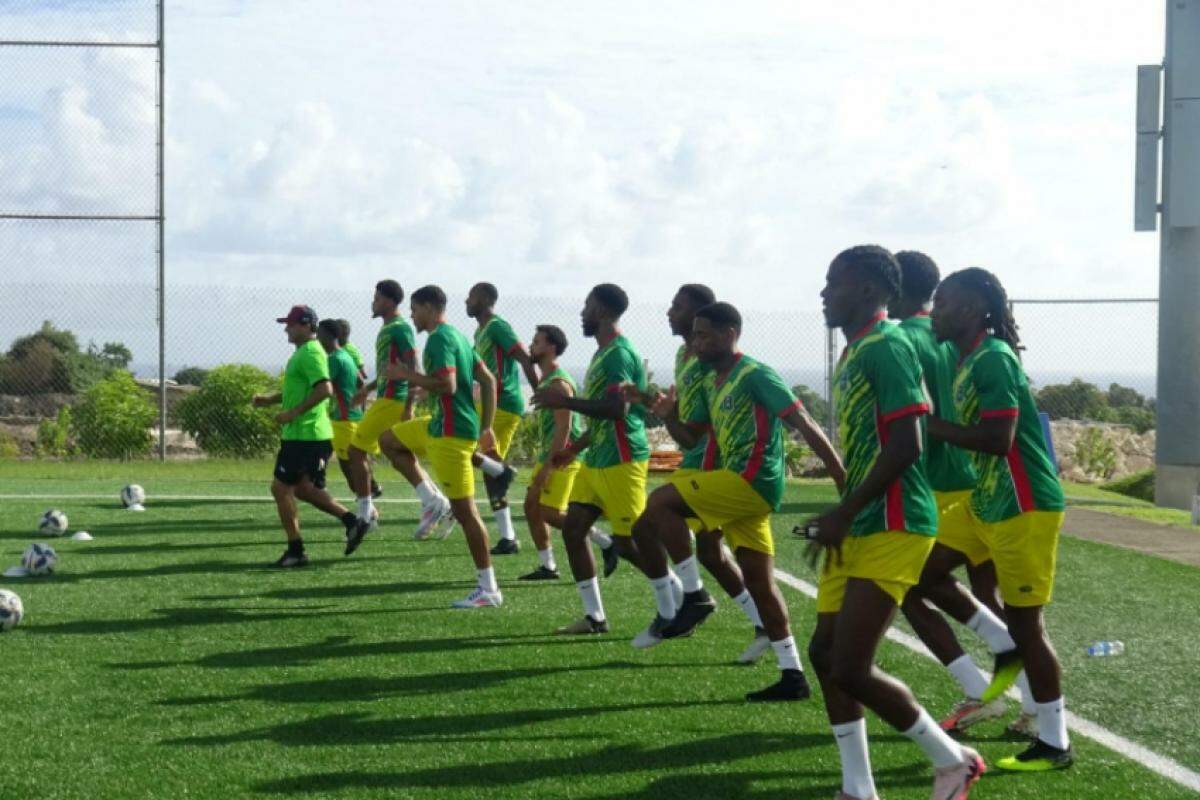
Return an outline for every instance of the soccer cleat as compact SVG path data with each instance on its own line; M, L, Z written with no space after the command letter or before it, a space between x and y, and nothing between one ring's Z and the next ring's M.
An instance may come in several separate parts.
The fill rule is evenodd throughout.
M996 762L996 766L1002 770L1020 772L1042 772L1069 768L1074 762L1073 752L1070 748L1062 749L1051 746L1038 738L1027 750L1017 755L1003 758Z
M501 538L489 551L491 555L506 555L517 554L520 548L519 543L516 539Z
M739 664L753 664L770 648L771 642L764 628L757 626L754 628L755 634L754 638L751 642L739 656L737 660Z
M648 649L661 643L664 637L663 632L668 627L672 620L666 619L657 613L653 621L641 632L633 639L631 643L634 648L641 649Z
M371 530L372 524L369 520L356 519L352 530L347 526L346 544L344 552L344 556L348 556L356 551L369 531Z
M761 690L745 694L747 702L778 702L807 700L811 695L811 690L803 672L799 670L785 669L776 683Z
M380 498L383 494L383 490L381 486L372 478L371 483L371 495L372 499L376 499Z
M1015 719L1006 726L1006 731L1013 734L1036 740L1039 732L1037 717L1036 713L1022 711Z
M599 634L607 633L609 631L607 620L596 620L586 614L584 617L574 622L560 627L555 630L555 634L564 635L576 635Z
M966 800L972 787L986 771L986 765L978 753L968 747L962 747L963 759L961 763L949 767L937 768L934 772L934 784L930 800Z
M421 541L427 539L432 531L448 517L452 517L450 501L439 494L432 502L423 507L419 523L413 535L414 540Z
M307 555L302 551L298 553L294 553L289 550L284 553L280 558L273 563L274 566L285 568L303 567L309 563Z
M601 549L603 562L603 574L605 578L609 577L616 571L620 564L620 556L614 543L607 547Z
M835 796L834 800L880 800L878 795L874 794L869 798L859 798L840 790L839 793Z
M519 577L518 580L523 581L537 581L558 580L560 576L559 572L555 569L551 569L543 565L539 565L535 570Z
M716 603L705 589L700 589L694 592L684 594L682 603L677 606L678 610L675 616L662 631L662 637L668 639L691 635L698 626L708 618L716 609Z
M1001 697L1015 682L1019 674L1024 667L1023 661L1016 649L995 653L995 667L991 683L983 693L981 700L985 703L989 703Z
M459 609L465 609L489 607L498 607L502 605L502 596L500 591L492 592L488 592L481 587L477 586L466 598L452 602L451 607Z
M975 724L1002 716L1006 712L1007 706L1003 698L987 703L971 698L964 698L955 703L949 715L939 723L942 730L948 733L965 731Z

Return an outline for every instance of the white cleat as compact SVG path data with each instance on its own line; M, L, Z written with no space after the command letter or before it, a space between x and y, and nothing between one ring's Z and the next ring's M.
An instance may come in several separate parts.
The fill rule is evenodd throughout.
M753 664L770 648L771 644L769 637L763 627L755 627L755 637L739 656L737 660L739 664Z
M662 632L667 628L671 621L664 618L657 614L651 623L632 640L631 644L634 648L641 649L648 649L660 644L663 640Z
M1036 740L1039 734L1038 722L1036 713L1028 713L1023 711L1005 728L1008 732Z
M420 521L413 535L414 540L421 541L427 539L437 526L447 518L452 516L450 503L445 497L439 495L429 504L423 508Z
M467 597L461 600L453 601L451 605L453 608L464 609L491 607L497 607L501 606L503 601L501 592L498 590L495 592L489 592L477 586Z
M940 722L940 727L947 732L964 732L976 724L1003 716L1007 710L1007 704L1004 698L999 698L989 703L985 703L980 700L971 698L965 698L956 702L948 716Z
M930 800L967 800L971 789L986 771L987 767L978 753L970 748L962 747L963 761L959 764L934 770L935 778Z

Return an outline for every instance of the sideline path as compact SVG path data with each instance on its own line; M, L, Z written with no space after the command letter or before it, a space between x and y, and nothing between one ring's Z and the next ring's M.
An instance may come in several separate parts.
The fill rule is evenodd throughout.
M1193 566L1200 567L1200 533L1166 525L1157 524L1129 517L1079 508L1068 508L1063 528L1064 533L1075 537L1117 546Z

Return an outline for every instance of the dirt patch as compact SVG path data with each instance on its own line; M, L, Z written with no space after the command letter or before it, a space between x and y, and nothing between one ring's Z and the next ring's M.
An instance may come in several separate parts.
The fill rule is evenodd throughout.
M1170 526L1157 524L1127 517L1071 507L1067 510L1063 529L1064 533L1075 537L1116 546L1190 565L1200 567L1200 534Z

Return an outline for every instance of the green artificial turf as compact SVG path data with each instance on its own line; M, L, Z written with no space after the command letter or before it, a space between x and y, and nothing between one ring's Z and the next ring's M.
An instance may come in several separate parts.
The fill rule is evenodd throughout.
M15 564L43 509L57 506L97 538L88 544L59 540L60 572L46 579L0 580L23 597L28 616L21 628L0 637L5 693L0 798L319 796L449 798L829 798L840 784L837 754L819 700L780 706L747 706L741 695L775 680L773 658L751 668L731 663L751 635L745 619L730 601L692 638L637 652L628 642L654 613L650 589L627 565L602 585L613 633L597 638L555 638L548 631L581 613L572 583L522 585L513 579L537 563L520 520L522 554L496 559L506 604L497 610L451 611L447 605L470 590L475 578L460 532L443 542L413 542L414 504L386 503L383 527L351 558L341 557L341 527L311 510L303 511L312 567L287 573L266 567L283 549L273 507L265 502L160 499L165 495L265 495L271 466L264 462L199 462L191 464L0 464L0 494L25 498L0 500L0 562ZM1200 757L1189 712L1198 653L1191 621L1200 598L1194 569L1065 537L1061 547L1058 595L1048 620L1064 663L1069 706L1079 714L1197 770ZM1068 772L1036 776L989 774L971 796L1004 798L1193 797L1123 756L1077 736L1078 765ZM872 756L881 797L927 798L932 774L916 747L872 718ZM832 487L813 482L791 486L775 525L781 568L814 582L790 527L832 500ZM888 642L879 661L909 683L936 716L957 698L949 675L926 659ZM989 761L1019 749L996 721L969 737ZM132 479L147 487L149 509L140 515L117 508L118 488ZM802 645L813 624L813 602L784 587ZM1123 657L1090 660L1082 652L1089 641L1114 637L1129 645ZM396 475L384 474L387 499L409 496ZM104 499L29 499L31 495L94 494Z

